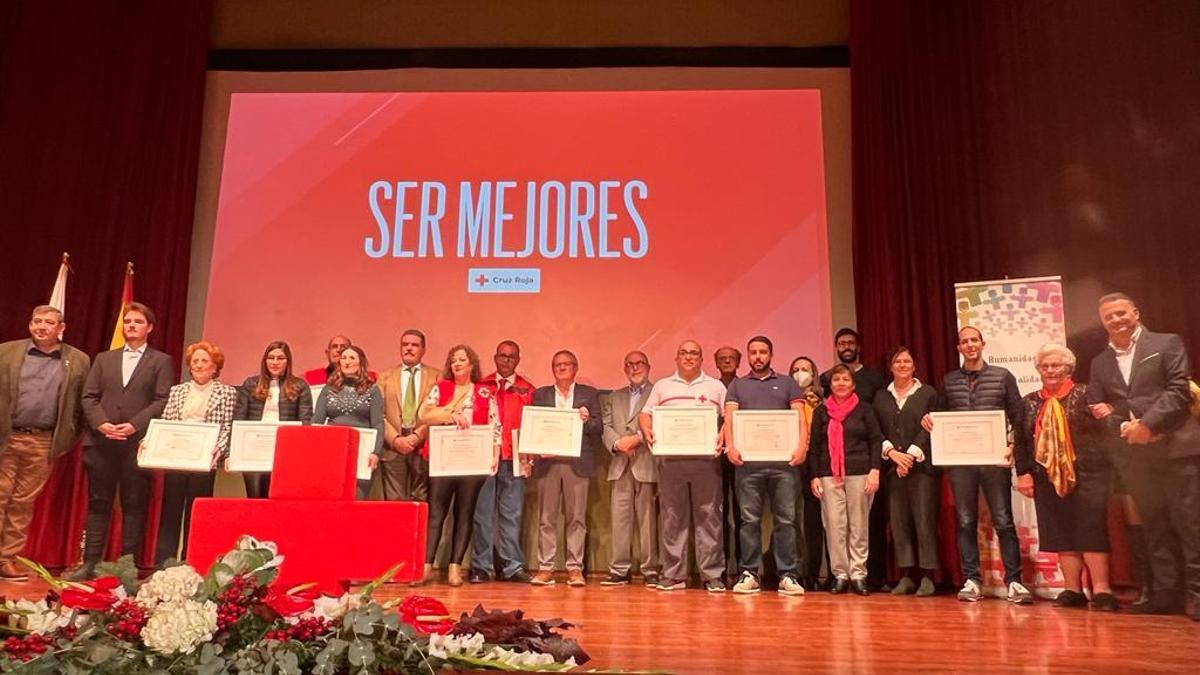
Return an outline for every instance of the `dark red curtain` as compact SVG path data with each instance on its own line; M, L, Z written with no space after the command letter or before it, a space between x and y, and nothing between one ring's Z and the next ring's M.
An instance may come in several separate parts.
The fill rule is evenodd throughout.
M956 0L851 0L851 40L854 264L858 321L868 358L877 363L889 346L903 342L917 351L920 377L940 384L941 375L957 365L952 285L956 282L1060 273L1064 279L1069 341L1082 363L1078 377L1086 381L1087 363L1106 343L1096 318L1096 300L1102 293L1120 289L1137 298L1145 322L1156 329L1184 334L1194 359L1200 358L1200 302L1197 298L1200 229L1194 222L1200 210L1200 106L1200 2L1111 0L1103 2L963 2ZM947 568L956 570L952 513L943 513Z
M0 217L4 234L0 255L0 336L7 340L26 336L30 309L47 301L62 251L70 252L74 272L68 285L65 341L91 354L107 349L116 315L126 260L136 263L135 297L155 309L159 319L149 342L179 358L183 339L192 223L212 4L209 0L141 1L111 3L0 2ZM53 567L76 561L85 506L84 478L78 450L59 460L37 508L27 554Z

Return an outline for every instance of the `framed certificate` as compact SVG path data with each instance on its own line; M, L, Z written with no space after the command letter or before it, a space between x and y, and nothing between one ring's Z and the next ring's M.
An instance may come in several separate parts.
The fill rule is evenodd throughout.
M137 456L138 467L182 471L207 472L212 470L215 451L220 431L220 425L216 423L172 421L153 418L150 423L143 445Z
M551 455L569 457L579 457L581 453L583 422L577 408L561 409L551 407L526 405L522 408L520 443L519 453L523 454L536 455Z
M276 436L279 428L285 426L300 426L300 421L279 422L245 421L234 421L232 425L228 463L228 470L248 472L272 472Z
M934 424L931 434L932 461L935 466L980 466L1005 464L1007 452L1007 435L1005 414L1003 410L936 412L929 413Z
M739 410L733 411L732 418L734 445L744 461L790 461L799 443L799 435L800 413L795 410Z
M360 480L370 480L372 477L372 472L369 466L369 459L374 450L375 442L377 431L372 428L367 428L353 427L358 431L359 437L359 446L356 478Z
M466 429L460 429L453 425L429 426L429 476L434 477L441 477L491 475L494 455L494 430L490 425L470 427Z
M656 406L652 412L652 426L655 442L651 449L652 455L665 456L715 456L718 431L717 422L717 411L715 406Z

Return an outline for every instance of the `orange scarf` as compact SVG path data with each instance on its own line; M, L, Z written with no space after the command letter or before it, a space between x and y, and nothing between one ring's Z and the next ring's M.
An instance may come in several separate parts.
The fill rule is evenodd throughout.
M1044 388L1038 392L1043 402L1036 419L1034 431L1035 459L1045 470L1048 478L1059 497L1064 497L1074 489L1076 482L1075 462L1076 456L1065 410L1060 399L1068 395L1074 387L1074 381L1068 377L1055 393Z

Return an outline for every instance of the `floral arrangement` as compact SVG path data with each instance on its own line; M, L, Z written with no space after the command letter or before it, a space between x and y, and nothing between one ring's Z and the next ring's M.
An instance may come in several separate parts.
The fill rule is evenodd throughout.
M213 675L224 673L311 673L331 675L343 673L432 673L439 670L567 671L590 659L576 641L559 633L573 626L560 620L540 621L526 619L520 611L487 611L481 605L455 622L439 600L415 595L379 604L371 594L398 570L394 567L360 590L334 598L315 592L312 583L284 590L274 585L282 559L273 543L242 536L235 549L227 553L203 576L184 563L157 572L140 584L131 557L97 567L104 576L86 584L59 580L33 561L20 561L46 580L51 589L43 600L3 601L0 631L7 634L0 646L0 672L45 673L194 673Z

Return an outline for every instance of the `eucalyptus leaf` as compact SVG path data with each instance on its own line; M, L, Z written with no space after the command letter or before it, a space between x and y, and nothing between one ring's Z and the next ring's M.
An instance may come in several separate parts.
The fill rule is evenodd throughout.
M361 640L356 640L350 643L347 654L347 658L351 666L365 667L374 662L375 658L374 649L373 645L369 642Z

